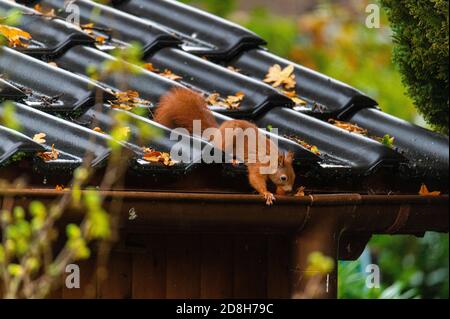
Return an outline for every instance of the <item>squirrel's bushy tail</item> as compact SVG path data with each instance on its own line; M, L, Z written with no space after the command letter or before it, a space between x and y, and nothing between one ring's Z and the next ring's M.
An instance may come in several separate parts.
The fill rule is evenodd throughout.
M180 128L186 128L192 135L193 131L193 124L194 120L200 120L201 124L202 134L205 129L213 127L219 127L212 113L208 108L207 102L200 94L185 88L174 88L161 98L157 109L154 116L155 121L165 126L173 129Z

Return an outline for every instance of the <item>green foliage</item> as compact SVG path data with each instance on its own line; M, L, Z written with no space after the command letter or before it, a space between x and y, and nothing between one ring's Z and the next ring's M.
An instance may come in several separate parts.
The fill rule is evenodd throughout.
M226 16L230 14L235 8L236 4L235 0L183 0L179 1L182 2L197 5L202 7L208 11L214 14L221 16Z
M311 275L315 275L317 273L321 273L319 274L325 275L333 271L335 266L334 260L330 257L324 255L320 252L312 252L308 257L308 266L307 270Z
M393 148L394 146L395 137L391 137L391 136L387 134L385 135L384 135L381 141L382 144L390 148Z
M394 60L403 75L403 80L408 89L408 93L414 100L417 107L427 120L438 129L448 133L449 117L449 13L448 0L411 1L407 0L381 0L382 5L386 8L394 33Z
M9 128L17 131L21 131L21 127L15 116L15 107L14 103L10 101L7 101L3 103L4 106L3 113L0 117L0 125L2 125Z
M258 7L251 11L248 18L243 22L245 26L260 36L267 41L270 50L280 55L285 56L289 55L293 48L298 36L298 31L294 18L276 16L272 14L264 7ZM270 28L266 27L270 24Z
M21 20L22 16L22 12L21 11L16 9L13 9L6 12L0 10L0 24L8 25L11 26L15 26L19 24Z
M411 236L374 236L369 244L372 254L373 262L379 266L381 274L381 288L368 289L365 283L367 275L361 267L361 260L350 262L339 262L339 298L398 298L402 299L415 298L448 298L449 294L448 254L449 246L449 239L448 234L427 233L424 238L418 239Z

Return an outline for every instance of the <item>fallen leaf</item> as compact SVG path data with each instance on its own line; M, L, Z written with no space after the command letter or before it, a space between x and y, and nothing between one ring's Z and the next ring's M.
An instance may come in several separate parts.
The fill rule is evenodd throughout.
M340 121L333 119L329 119L329 123L335 126L345 130L349 132L361 135L365 135L366 136L368 135L368 131L365 129L358 126L358 125L347 122Z
M145 153L143 157L144 160L153 163L161 163L165 165L166 166L174 166L177 162L171 159L170 155L169 153L156 151L152 149L147 149L151 151L146 153Z
M44 161L57 160L59 156L59 153L55 148L54 144L52 144L52 148L51 151L44 152L40 152L36 154L44 160Z
M34 10L38 11L43 16L47 17L52 18L56 16L55 14L55 10L52 8L43 8L40 4L36 4L34 7Z
M86 24L80 25L80 28L87 33L91 35L92 35L95 27L95 24L93 23L88 23Z
M298 188L296 194L293 196L297 197L300 197L305 196L305 192L306 188L303 186L302 186Z
M139 93L137 91L127 90L129 91L114 92L114 94L116 98L114 101L108 101L111 107L116 109L120 109L124 110L129 111L136 107L140 105L150 105L150 102L139 97Z
M302 99L297 95L296 91L292 90L293 91L282 90L282 93L287 96L297 105L307 105L307 102Z
M174 81L177 81L182 79L182 77L175 74L170 70L169 69L165 69L164 72L158 74L160 75Z
M229 69L231 71L239 73L241 70L238 68L232 66L228 66L227 69Z
M294 65L290 65L282 69L278 63L269 68L268 72L264 80L264 82L271 84L273 87L277 87L284 86L285 89L290 90L295 88L296 84L295 75L293 74L294 70Z
M44 133L38 133L34 135L33 140L34 141L37 143L41 144L45 144L46 143L45 136L46 138L46 134Z
M217 104L219 99L220 99L220 94L218 93L213 93L209 95L206 99L207 103L210 105L215 105Z
M316 147L318 146L311 146L310 149L311 152L316 155L320 155L321 154L318 148Z
M103 134L105 134L105 133L100 127L96 127L92 129L94 130L93 131Z
M308 143L297 136L293 135L284 135L284 137L290 140L299 144L310 151L311 152L316 155L321 155L321 153L317 146L308 144Z
M106 40L107 40L107 38L103 36L96 36L95 39L96 43L100 45L101 45L105 44Z
M228 96L226 100L225 101L228 105L230 109L238 109L245 96L245 94L241 92L239 92L235 95Z
M32 36L27 32L17 28L1 24L0 25L0 34L4 36L8 41L8 46L13 48L18 47L28 47L29 44L25 42L22 42L22 40L31 40Z
M437 196L441 195L441 193L440 191L436 191L430 192L425 184L422 184L419 193L419 195L424 196Z
M157 68L156 69L152 63L145 63L143 67L144 67L144 69L148 70L148 71L156 73L156 72L160 72L159 71Z
M227 98L222 98L219 93L213 93L208 96L207 96L206 100L209 105L223 107L229 109L238 109L240 106L245 96L245 94L241 92L239 92L234 95L227 96Z

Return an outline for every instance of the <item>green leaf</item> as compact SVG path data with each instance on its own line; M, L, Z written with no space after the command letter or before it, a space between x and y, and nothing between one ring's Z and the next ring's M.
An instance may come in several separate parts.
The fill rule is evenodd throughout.
M382 144L390 148L393 148L394 146L394 144L395 138L390 136L391 135L386 134L382 139Z
M14 277L21 276L23 273L23 268L18 264L9 264L7 268L9 274Z

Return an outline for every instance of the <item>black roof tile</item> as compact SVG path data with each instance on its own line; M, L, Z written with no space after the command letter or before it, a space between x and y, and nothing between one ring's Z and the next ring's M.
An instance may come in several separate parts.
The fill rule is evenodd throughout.
M0 1L0 12L6 12L12 10L17 10L23 13L17 27L24 30L31 34L32 38L30 45L27 47L17 49L33 56L45 56L50 57L60 54L72 46L79 44L94 45L95 39L78 29L73 25L61 19L49 19L40 15L40 13L28 7L15 3L4 1Z
M223 67L175 48L164 48L146 59L157 68L162 69L169 69L178 75L182 77L182 82L193 88L210 94L218 92L224 97L242 92L245 96L239 108L234 110L226 109L222 107L213 109L218 112L235 117L246 118L250 118L273 107L284 106L293 106L292 100L279 93L278 91L266 84L259 81L254 80Z
M385 113L377 109L368 108L360 110L347 119L368 130L369 134L381 136L388 134L395 138L395 146L410 162L410 169L420 175L426 175L443 180L448 180L449 160L449 137L424 129L405 121Z
M175 33L184 40L184 49L196 54L201 55L218 57L224 59L231 57L245 49L258 47L267 43L254 33L240 26L218 17L184 4L177 1L165 0L128 0L126 1L115 1L118 9L122 10L157 23Z
M179 138L176 133L173 139L170 138L172 131L159 124L144 117L123 110L113 109L105 105L99 110L93 108L77 119L77 123L82 123L91 129L95 128L94 123L105 132L109 132L113 127L115 122L114 116L119 113L125 114L130 117L131 121L127 124L130 129L129 139L126 145L130 145L138 154L143 155L142 147L151 147L162 152L169 152L176 143L183 157L179 159L180 163L174 168L180 168L187 169L195 163L201 163L202 157L202 151L208 143L200 139L190 136L185 136L186 140ZM142 136L141 131L139 127L145 125L156 133L149 136ZM153 166L149 163L139 161L145 167Z
M16 112L15 116L22 129L22 133L32 139L36 133L46 133L46 143L42 144L49 150L54 143L57 150L70 155L71 160L76 158L78 166L87 151L91 151L94 155L93 166L98 166L103 164L110 154L110 150L108 144L109 137L60 118L51 115L20 103L15 103ZM53 161L48 161L47 164L59 166L65 166L66 163L64 158ZM4 106L0 104L0 116L4 111ZM73 166L72 160L70 165Z
M82 0L77 0L76 4L80 14L80 24L94 23L96 29L92 30L104 29L100 33L107 36L113 36L113 38L127 43L134 42L139 42L143 47L144 55L166 46L171 46L179 44L180 40L166 30L151 22L104 5L90 1ZM72 13L69 7L65 11L65 4L69 2L63 0L44 0L39 2L44 6L56 8L59 16L69 17ZM110 32L104 30L112 30Z
M183 78L178 83L146 70L129 76L125 84L118 74L110 74L98 85L103 88L104 102L112 98L109 88L116 90L137 90L141 97L155 103L172 87L185 86L207 94L218 92L223 97L241 92L245 93L244 101L238 111L212 107L219 122L232 117L252 120L261 127L271 126L279 129L278 141L282 150L294 150L300 163L296 168L315 183L324 187L330 183L342 190L344 182L352 189L371 189L373 178L380 178L386 188L403 189L410 187L409 182L437 178L443 183L448 176L448 138L436 134L387 115L379 110L375 101L356 89L319 73L279 57L259 47L265 42L249 31L218 18L174 1L114 0L115 9L84 0L76 0L81 9L82 23L94 22L99 29L111 29L111 43L121 45L137 40L145 47L146 61L163 70L167 68ZM34 165L44 170L50 168L58 170L79 165L86 149L96 150L97 163L101 164L109 153L107 142L111 137L91 131L94 120L105 132L111 127L114 114L124 111L112 110L106 105L93 107L94 83L86 77L89 65L97 65L116 59L107 53L111 47L105 46L80 45L75 38L70 38L63 50L38 57L46 61L51 56L58 67L52 66L8 49L0 49L0 74L5 75L0 82L0 99L12 98L49 112L62 111L70 122L17 103L22 114L20 118L28 138L38 132L48 133L48 143L55 143L61 152L60 160L55 163L35 160ZM144 116L130 115L135 118L131 127L131 141L124 146L135 154L129 165L143 177L160 173L165 177L187 175L197 166L200 153L207 142L202 141L188 162L172 168L162 167L141 161L142 146L152 146L166 152L176 143L170 137L171 130L163 128L162 135L142 141L134 125L160 126ZM300 97L308 102L307 107L295 107L289 98L262 81L273 64L283 66L294 64L297 86L296 90ZM326 122L331 117L354 122L369 130L370 135L382 136L387 133L395 137L395 148L391 149L368 137L352 134ZM32 103L29 90L37 96L57 97L59 107ZM317 156L282 135L291 135L319 148L321 155ZM59 8L58 14L64 16L64 0L43 0L38 3ZM198 139L191 138L181 148L191 148ZM49 31L47 36L49 41L58 40L58 36ZM0 131L0 138L11 139L4 129ZM217 64L193 54L210 56ZM100 8L100 14L91 16L92 8ZM241 70L237 72L227 69L230 65ZM184 42L177 48L179 37ZM89 141L92 136L96 137L94 144ZM20 89L28 94L25 99Z
M263 49L254 49L243 53L229 64L239 69L242 73L250 76L262 81L265 77L270 67L277 64L283 68L293 64L296 83L296 93L304 100L308 102L308 106L304 111L320 116L324 113L326 117L334 116L338 118L349 112L362 108L375 107L378 103L358 90L348 85L300 65L279 57ZM319 104L317 110L315 110L316 104Z
M20 90L16 87L4 80L0 78L0 100L6 99L11 100L18 100L26 98L26 94Z
M142 69L140 73L134 74L127 74L127 81L123 81L123 75L112 72L104 77L103 83L116 90L126 90L130 89L138 91L141 97L155 103L158 101L161 96L174 87L181 87L182 85L176 82L146 70ZM71 49L57 59L55 61L59 67L63 68L79 75L88 76L87 72L90 66L100 66L106 61L114 61L116 58L107 53L101 51L97 49L83 46L78 46Z
M261 127L272 126L278 128L281 135L294 136L298 137L309 144L318 146L319 150L325 154L341 161L345 164L362 173L368 173L379 167L388 166L399 166L399 164L407 161L402 156L393 150L369 138L359 135L350 133L344 130L328 124L314 118L288 108L277 108L266 113L255 122Z
M95 104L95 93L97 89L101 90L95 83L87 79L84 79L62 69L38 60L9 48L2 47L0 50L0 69L4 79L19 87L19 88L28 95L24 102L29 105L49 112L62 113L78 112L81 113ZM114 95L102 89L102 94L105 100L112 100Z
M44 147L39 144L35 142L30 138L18 132L7 128L0 125L0 166L5 165L9 161L13 161L15 155L27 154L31 154L35 153L39 151L44 151Z

